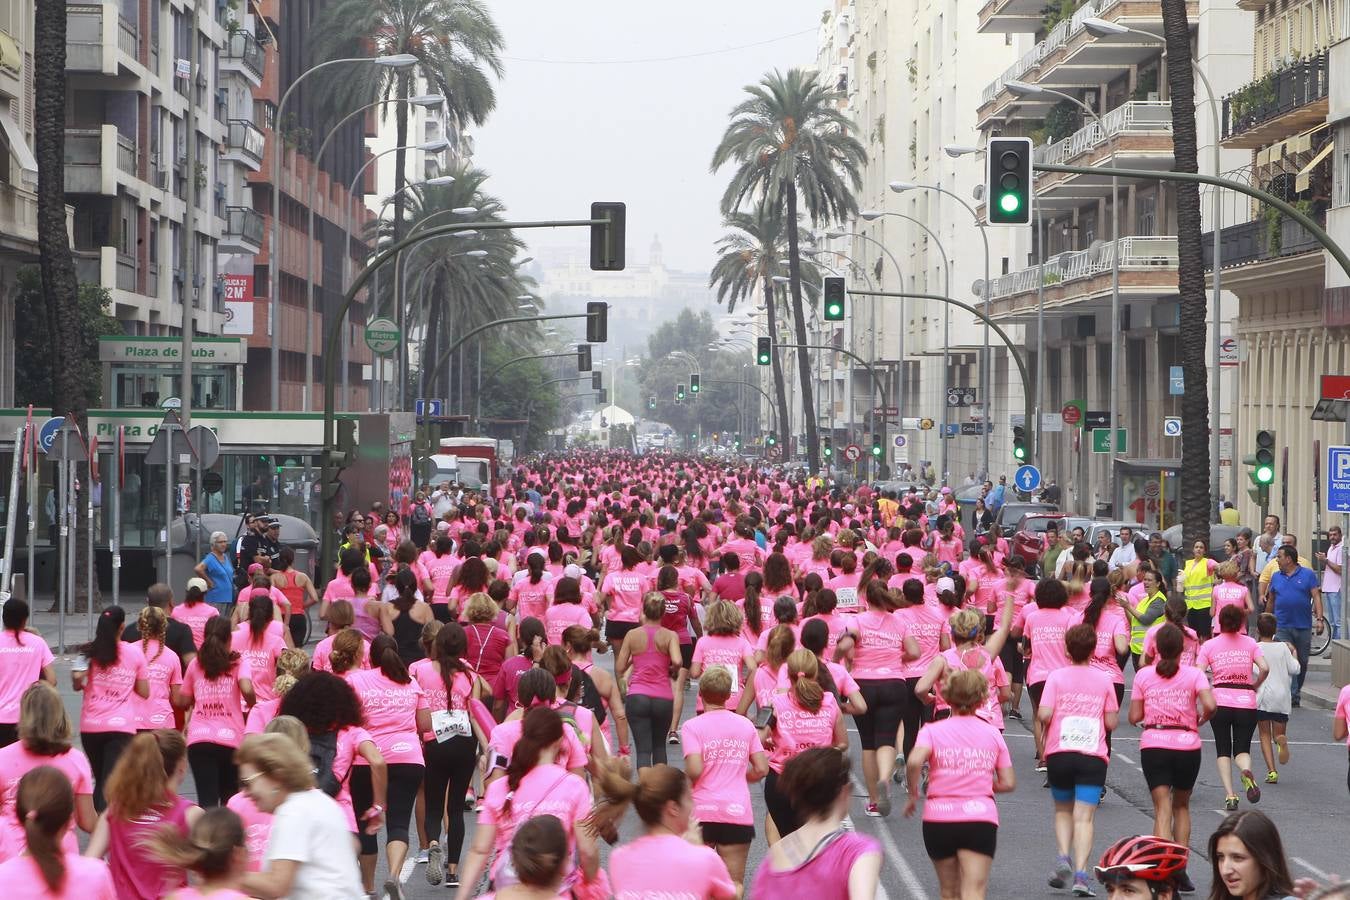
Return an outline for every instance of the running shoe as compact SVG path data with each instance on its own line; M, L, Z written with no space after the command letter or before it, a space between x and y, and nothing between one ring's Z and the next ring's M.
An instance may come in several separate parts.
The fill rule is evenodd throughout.
M1057 859L1053 873L1047 882L1051 888L1062 889L1069 887L1073 879L1074 871L1071 859L1066 855L1061 855Z
M439 843L432 843L426 852L427 858L427 867L425 873L428 884L435 886L442 883L444 862L442 849Z
M667 745L678 745L680 741L678 734L673 731L669 731L667 738Z
M401 887L401 883L397 880L387 880L384 884L383 889L386 900L404 900L404 896Z
M903 784L904 774L903 768L898 763L896 767L893 771L892 778L892 782L897 785Z
M1252 773L1249 769L1242 769L1241 774L1242 784L1246 791L1246 796L1249 803L1255 804L1260 802L1261 796L1261 789L1257 784Z
M1104 785L1101 789L1099 799L1099 805L1105 803L1107 795L1107 790Z
M1239 807L1239 797L1236 795L1228 795L1224 801L1224 807L1227 812L1236 811Z
M1197 891L1187 872L1183 870L1177 879L1177 888L1179 893L1186 894L1192 894Z
M477 809L478 799L475 793L471 789L466 795L464 799L464 809L467 811L472 811Z
M877 786L877 798L875 806L880 817L888 817L891 811L890 785L883 781Z
M1279 775L1277 771L1271 769L1266 776L1265 781L1268 784L1277 784L1279 780Z
M1075 871L1073 878L1072 892L1074 896L1083 897L1093 897L1095 894L1091 887L1088 875L1085 871Z
M427 864L429 860L429 851L427 848L423 848L418 854L416 858L416 864L421 865Z
M455 890L459 888L460 884L457 872L453 873L447 871L445 874L445 885L448 889Z
M1019 708L1015 707L1009 710L1008 716L1013 719L1022 720L1023 716Z
M869 817L878 818L883 816L879 811L876 803L869 802L865 808L865 815Z
M1290 752L1286 735L1275 735L1274 740L1278 750L1278 759L1281 765L1288 763L1290 756Z
M1048 771L1048 768L1043 759L1037 759L1035 765L1035 772L1040 773L1044 773Z

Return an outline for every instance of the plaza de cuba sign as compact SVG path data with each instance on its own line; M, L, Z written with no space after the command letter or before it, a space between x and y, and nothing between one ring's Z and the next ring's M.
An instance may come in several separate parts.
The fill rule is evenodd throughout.
M179 364L182 358L182 343L179 337L154 338L114 336L99 338L99 361L106 363L141 364ZM191 353L193 364L240 365L245 361L245 341L237 338L222 338L194 337Z

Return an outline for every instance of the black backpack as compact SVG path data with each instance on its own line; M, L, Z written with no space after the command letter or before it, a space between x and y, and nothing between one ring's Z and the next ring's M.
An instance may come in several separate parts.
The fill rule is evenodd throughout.
M603 725L606 719L606 709L595 683L588 673L573 664L572 671L572 681L580 686L576 700L578 705L583 706L592 711L598 723Z
M419 503L414 505L410 517L410 524L419 526L426 525L431 522L431 515L424 505Z
M337 797L343 784L335 775L333 769L337 748L337 734L331 731L318 734L310 734L310 758L313 765L313 771L317 787L330 797Z

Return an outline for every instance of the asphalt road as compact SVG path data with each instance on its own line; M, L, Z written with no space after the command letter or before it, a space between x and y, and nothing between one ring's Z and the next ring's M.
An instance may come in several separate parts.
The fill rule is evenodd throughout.
M1277 786L1263 785L1263 798L1257 807L1272 817L1281 830L1294 876L1324 878L1330 873L1350 873L1345 836L1350 833L1350 795L1346 784L1347 748L1330 740L1332 712L1306 708L1294 711L1289 730L1292 757ZM1006 736L1017 774L1017 791L999 797L1001 822L999 844L988 892L990 898L1029 898L1069 896L1045 884L1055 858L1051 802L1042 777L1033 771L1034 753L1029 721L1009 720ZM889 820L864 817L865 794L855 777L857 798L850 820L854 829L879 839L885 852L879 900L936 900L939 896L937 882L923 848L919 817L902 819L899 800ZM1124 723L1114 738L1115 750L1108 773L1108 795L1097 815L1095 853L1122 836L1150 831L1152 806L1138 761L1138 729ZM1205 843L1224 816L1223 791L1213 760L1212 740L1207 739L1205 760L1193 799L1192 863L1189 870L1201 897L1206 896L1212 879ZM406 867L402 874L407 898L447 897L447 889L426 884L422 867ZM78 721L79 697L70 688L67 660L59 660L61 690L73 717ZM747 869L752 873L766 851L760 824ZM626 838L639 832L637 818L630 813L621 832ZM762 789L752 786L758 823L763 821ZM1260 780L1265 771L1255 744L1254 768ZM668 747L671 764L680 765L679 747ZM466 849L471 842L473 813L467 813ZM189 776L183 787L184 795L193 796L195 789ZM862 771L854 737L855 776ZM693 715L692 688L684 714ZM612 655L595 657L608 668ZM376 885L386 878L382 861ZM1023 711L1029 715L1029 698L1023 697Z

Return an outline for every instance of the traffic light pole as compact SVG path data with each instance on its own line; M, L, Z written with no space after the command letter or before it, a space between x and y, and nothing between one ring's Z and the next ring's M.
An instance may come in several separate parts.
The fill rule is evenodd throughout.
M531 360L570 357L577 356L576 350L562 353L529 354L516 357L504 363L496 368L483 379L478 388L474 418L476 422L481 419L482 399L486 385L490 384L494 378L507 368L518 363Z
M794 349L800 348L838 352L856 361L866 369L881 398L881 427L878 431L875 409L870 414L870 433L875 435L881 433L884 445L885 435L885 418L888 405L886 392L884 384L879 378L873 365L851 351L831 345L822 345L786 343L776 343L777 347ZM854 294L884 296L896 296L885 292L855 291L848 291Z
M571 314L555 314L511 317L490 321L470 330L450 345L437 359L433 371L440 368L451 356L455 351L473 337L491 328L502 325L526 322L535 322L568 319L583 319L588 316L584 313L575 313Z
M1023 383L1025 400L1024 415L1028 434L1034 435L1034 412L1035 396L1026 365L1017 347L1000 326L993 322L989 316L975 307L945 296L925 293L909 292L865 291L853 290L849 292L858 295L932 300L955 306L977 317L996 334L1008 348L1010 355L1017 366ZM1028 460L1038 459L1039 448L1033 437L1027 456ZM992 423L986 419L985 424L985 432L986 444Z
M736 381L719 379L705 378L701 382L708 384L738 385L750 387L759 392L764 398L768 406L770 414L771 430L776 433L778 431L775 411L773 401L769 394L758 385L747 381Z

